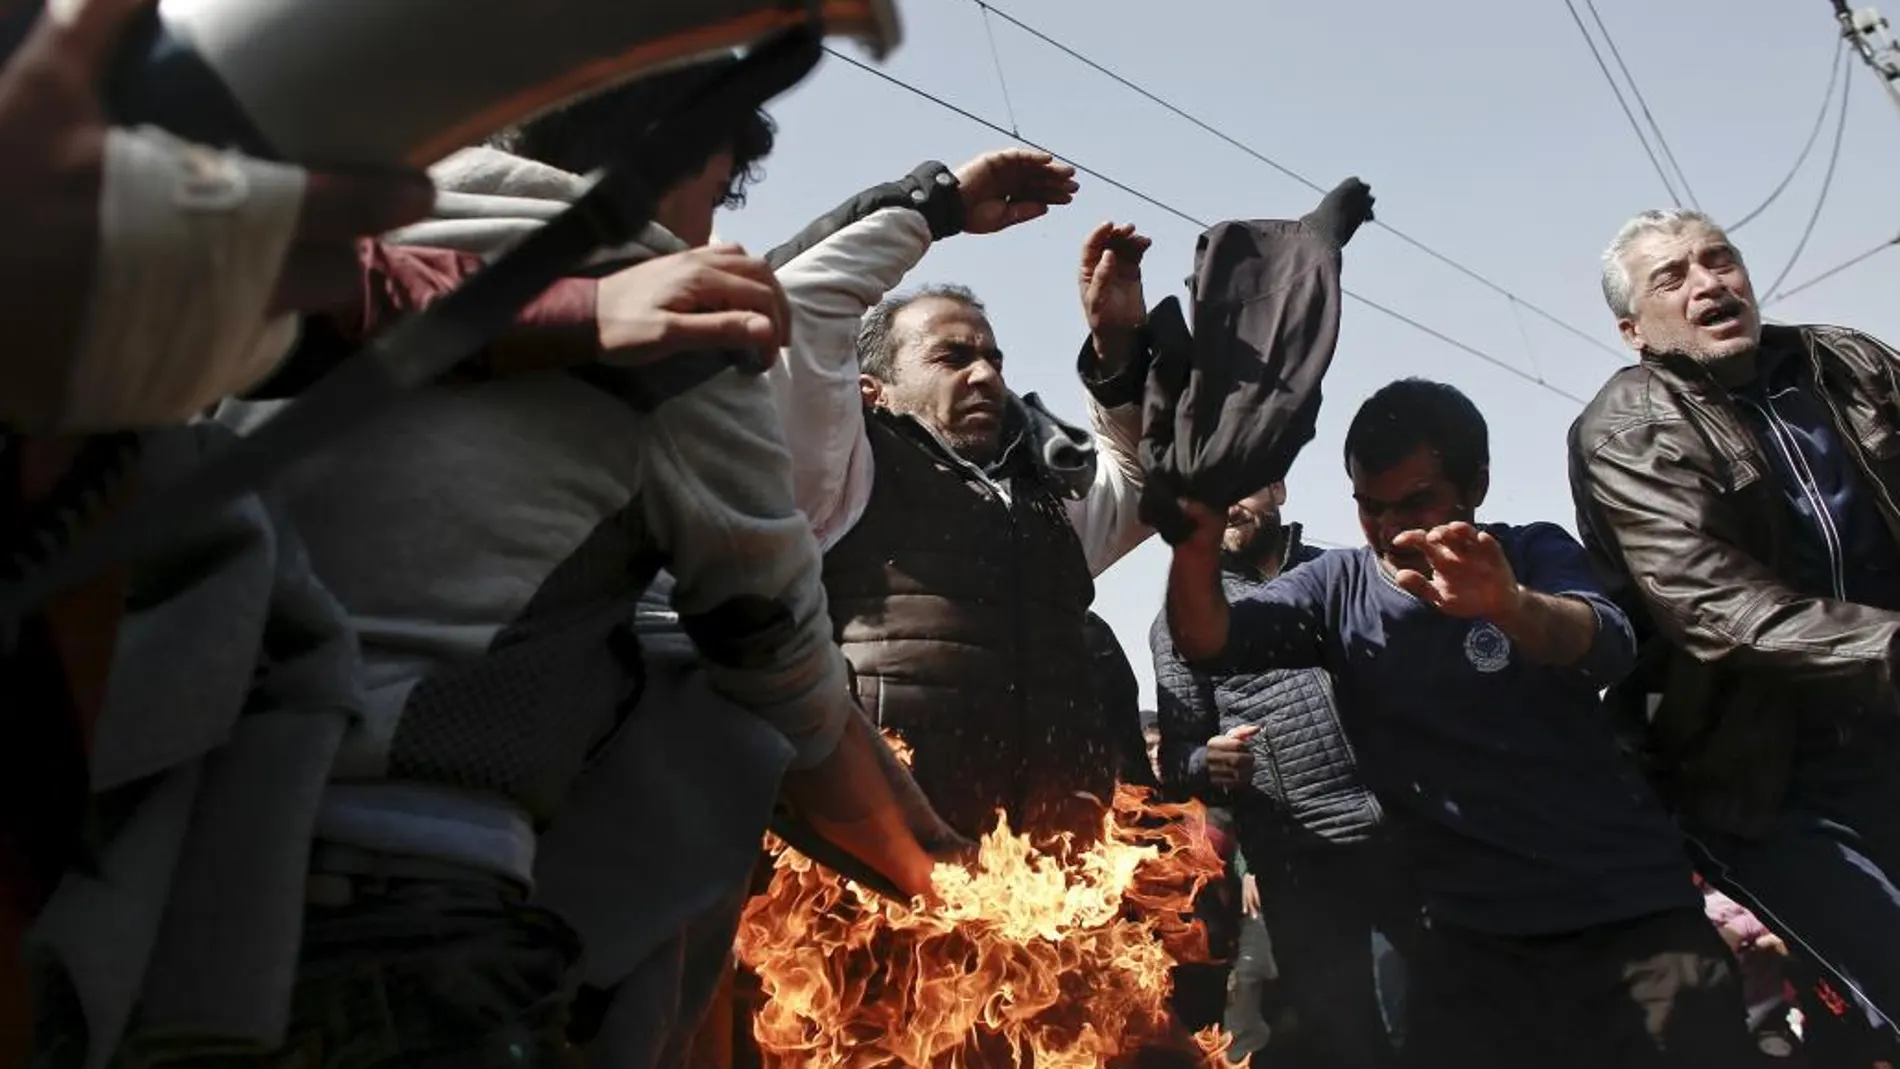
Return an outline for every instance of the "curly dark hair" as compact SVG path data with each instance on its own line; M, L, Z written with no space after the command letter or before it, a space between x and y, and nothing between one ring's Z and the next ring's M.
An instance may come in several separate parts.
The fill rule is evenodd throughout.
M714 71L738 61L727 58L650 75L582 99L488 138L489 145L579 175L606 167L620 155L627 141L651 120L657 108L680 96ZM744 205L746 187L764 177L760 162L774 149L777 125L762 109L747 116L724 144L733 156L732 178L720 206L734 208Z

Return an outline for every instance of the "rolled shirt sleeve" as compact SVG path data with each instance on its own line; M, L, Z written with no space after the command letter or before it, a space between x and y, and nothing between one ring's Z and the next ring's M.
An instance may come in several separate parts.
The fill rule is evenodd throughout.
M1520 585L1540 593L1582 601L1592 609L1599 626L1587 653L1577 661L1551 670L1571 677L1591 691L1616 685L1634 669L1637 653L1635 636L1627 616L1607 595L1583 546L1559 527L1551 524L1533 524L1524 528L1515 563Z

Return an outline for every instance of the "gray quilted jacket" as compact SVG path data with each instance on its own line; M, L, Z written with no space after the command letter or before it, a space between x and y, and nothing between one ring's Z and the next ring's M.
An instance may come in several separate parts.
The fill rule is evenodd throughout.
M1346 844L1369 839L1384 817L1378 802L1360 780L1356 759L1341 724L1329 675L1322 668L1211 676L1189 668L1175 652L1163 612L1150 630L1157 685L1163 783L1170 795L1200 797L1214 804L1232 803L1245 841L1257 841L1263 834ZM1249 791L1217 791L1208 781L1205 759L1208 739L1243 725L1260 726L1253 740L1256 771ZM1230 603L1266 585L1266 580L1246 563L1230 558L1223 563L1223 587ZM1292 526L1287 569L1315 559L1322 551L1299 544L1297 524Z

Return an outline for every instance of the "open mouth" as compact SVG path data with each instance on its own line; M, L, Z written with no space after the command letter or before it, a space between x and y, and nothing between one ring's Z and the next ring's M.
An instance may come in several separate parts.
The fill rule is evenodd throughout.
M1739 322L1745 310L1743 302L1731 299L1715 303L1696 316L1694 321L1697 326L1706 328L1727 326Z

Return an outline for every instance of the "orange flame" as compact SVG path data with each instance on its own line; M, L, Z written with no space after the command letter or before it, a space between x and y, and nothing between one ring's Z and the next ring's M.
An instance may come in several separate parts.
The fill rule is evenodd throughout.
M1223 862L1209 840L1203 806L1156 804L1143 789L1119 787L1098 844L1082 849L1041 850L1002 822L981 840L973 865L938 865L933 881L937 904L895 903L849 882L774 840L771 888L748 906L736 944L742 961L758 975L767 999L753 1026L766 1065L826 1069L968 1069L995 1065L1032 1065L1039 1069L1092 1069L1112 1065L1152 1043L1172 1047L1208 1069L1236 1069L1217 1030L1187 1040L1172 1023L1168 1006L1173 964L1208 958L1206 931L1190 915L1197 892L1221 873Z
M1207 1069L1251 1069L1252 1055L1245 1056L1239 1063L1229 1060L1226 1056L1234 1040L1233 1036L1226 1033L1217 1026L1211 1026L1193 1035L1192 1040Z

